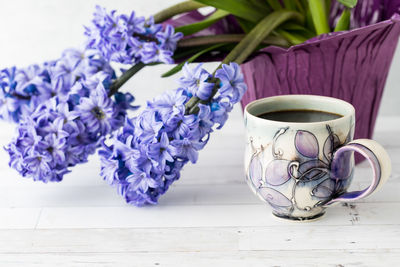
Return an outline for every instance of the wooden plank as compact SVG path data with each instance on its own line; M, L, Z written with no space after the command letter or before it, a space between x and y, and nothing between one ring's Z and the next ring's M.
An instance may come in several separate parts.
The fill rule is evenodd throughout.
M219 228L189 228L184 230L177 228L155 228L153 229L81 229L13 230L0 230L0 254L20 252L23 253L63 253L67 252L76 253L93 253L100 252L105 253L110 252L114 253L125 252L140 252L144 251L153 252L166 252L185 251L189 252L202 251L238 251L238 245L239 235L237 229L229 228L225 229Z
M208 227L179 229L181 228L101 229L61 229L11 230L0 230L0 255L8 253L100 253L141 252L168 252L245 251L280 251L284 250L303 251L309 251L321 249L327 250L378 249L400 249L400 225L388 225L384 227L377 225L371 225L331 226L307 224L295 224L291 225L262 227L232 227L222 228Z
M120 207L125 206L124 201L117 193L115 189L107 185L99 186L75 186L41 185L35 186L12 186L0 187L0 207L6 208L11 207L17 208L48 207ZM161 197L160 202L164 206L211 205L259 204L262 202L252 193L247 184L243 181L242 183L232 184L196 184L196 185L181 183L177 183L169 189L168 193ZM373 203L400 202L398 195L400 191L400 183L390 183L380 191L358 202L369 203ZM359 182L353 181L352 190L359 190L367 187L370 182ZM15 197L16 192L25 197Z
M243 266L255 267L276 266L293 266L304 267L333 266L340 267L395 266L400 262L400 251L391 249L389 250L316 250L306 252L292 251L283 251L279 252L263 251L215 252L186 252L164 253L150 253L146 252L132 253L55 253L29 254L20 253L14 254L0 254L0 264L6 266L60 266L111 266L153 267L158 266L170 267L189 266L193 267L214 266L222 267Z
M205 205L172 206L161 204L156 207L150 207L134 208L127 205L126 207L57 207L43 208L40 218L37 225L37 229L94 228L143 228L166 227L234 227L286 225L292 225L294 222L283 221L276 218L272 215L270 209L266 204ZM339 204L329 208L326 215L320 220L312 223L314 225L395 225L399 224L398 215L395 211L400 209L400 203L356 203L358 204L346 205Z
M10 207L6 208L0 208L0 229L31 229L35 228L40 216L41 208L17 208ZM18 197L17 195L13 197Z
M125 206L123 198L117 194L116 189L107 185L99 186L80 186L60 187L43 185L39 187L26 186L24 187L0 187L0 207L16 207L20 208L27 207L77 207L82 206L86 207L91 206L95 207L104 206L112 207L119 206ZM226 204L259 204L260 200L254 195L246 184L216 185L211 184L205 185L189 185L179 184L170 188L168 193L163 196L161 202L165 205L171 206L174 205L203 205ZM15 192L25 196L21 198L15 197Z
M331 226L307 224L303 225L280 226L272 227L244 228L239 229L239 249L252 251L263 250L288 250L309 251L321 249L327 250L340 249L400 249L400 229L399 225L383 226L378 225L374 226L357 225L347 226Z

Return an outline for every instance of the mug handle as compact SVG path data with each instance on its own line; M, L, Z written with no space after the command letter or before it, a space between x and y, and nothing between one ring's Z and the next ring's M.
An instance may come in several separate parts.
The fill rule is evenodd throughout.
M344 153L353 151L359 153L367 159L371 166L373 171L373 176L371 185L363 190L359 191L346 192L335 198L329 201L326 205L332 204L336 202L349 202L358 200L371 194L381 188L383 184L387 181L391 173L391 161L389 156L385 150L380 144L373 140L367 139L357 139L341 147L334 152L331 168L344 168L341 166L341 159L343 163Z

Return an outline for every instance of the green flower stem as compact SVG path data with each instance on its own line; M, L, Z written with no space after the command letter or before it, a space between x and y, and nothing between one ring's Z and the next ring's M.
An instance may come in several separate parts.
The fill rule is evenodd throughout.
M191 1L184 1L186 2L179 3L163 10L157 13L153 16L154 18L155 23L161 23L175 16L176 15L184 13L195 10L202 7L205 7L206 5L197 2Z
M221 34L219 35L212 35L195 37L184 39L178 42L178 47L191 47L195 46L208 45L222 43L238 43L247 35L243 34ZM274 45L284 47L289 47L290 45L286 40L286 39L279 36L268 36L263 40L262 40L261 44L270 45Z
M330 28L328 23L328 19L326 15L325 2L324 0L309 0L309 7L312 18L317 34L318 35L330 32Z
M302 23L304 19L300 14L296 12L283 10L279 10L272 13L267 16L258 23L240 42L226 57L221 64L217 69L221 68L222 64L226 64L231 62L235 62L239 64L243 63L256 49L269 34L276 28L283 23L289 20L294 19L299 21ZM185 107L187 113L192 114L198 112L198 105L201 101L199 98L194 96L187 102ZM218 89L218 80L213 77L213 81L215 84L211 98L217 93Z
M147 65L143 64L145 63L139 62L133 66L125 72L117 79L113 82L110 88L109 95L110 96L111 96L116 93L121 86L129 80L129 79Z

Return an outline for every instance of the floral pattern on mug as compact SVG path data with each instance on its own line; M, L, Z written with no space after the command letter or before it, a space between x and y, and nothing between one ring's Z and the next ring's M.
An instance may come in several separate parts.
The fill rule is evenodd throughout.
M280 136L284 135L289 129L289 127L279 129L275 134L272 144L272 152L273 160L268 163L264 173L260 158L263 147L257 149L252 158L248 170L248 177L259 195L271 205L275 211L282 211L283 214L290 214L295 208L303 210L309 210L316 207L322 206L334 197L343 193L352 175L352 169L349 163L351 155L353 154L349 153L338 161L333 161L333 155L336 150L350 141L351 137L351 133L348 134L346 139L342 144L338 135L334 133L329 125L326 125L328 136L323 144L319 144L317 138L312 132L304 130L297 130L293 141L296 151L296 158L292 159L284 158L285 151L277 147L277 142ZM309 183L315 183L310 196L318 200L312 208L308 206L304 207L299 206L296 200L296 189L302 185L306 185ZM294 181L291 190L291 197L286 196L275 188L289 183L289 181ZM319 157L320 153L320 145L322 145L322 157Z

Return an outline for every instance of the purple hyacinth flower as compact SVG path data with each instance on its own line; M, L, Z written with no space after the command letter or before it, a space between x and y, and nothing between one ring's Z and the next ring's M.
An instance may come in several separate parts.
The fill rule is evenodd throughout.
M106 23L106 18L108 14L107 13L106 9L96 4L95 11L93 14L93 18L92 22L96 25L100 27L103 27Z
M15 77L16 86L15 91L22 95L37 95L41 93L46 93L49 89L49 85L43 81L42 73L45 70L38 65L31 65L26 68L17 70Z
M148 156L148 146L146 145L139 145L139 146L132 156L132 157L126 159L125 164L131 173L135 171L139 168L143 171L149 174L153 166L153 162L152 161Z
M212 116L211 109L209 105L207 105L199 104L198 122L198 127L194 129L196 130L194 135L200 140L205 136L213 131L212 128L214 124L215 123L211 120Z
M124 196L127 203L133 205L138 206L142 206L146 204L156 204L157 202L157 197L152 196L147 194L148 192L144 193L139 190L135 190L131 184L127 183L128 184L123 184L117 187L120 194Z
M165 124L170 118L175 116L178 114L183 114L185 110L185 102L187 101L188 97L184 89L181 88L176 90L168 91L156 97L153 101L148 103L150 109L157 109L157 113L161 118Z
M155 36L161 29L162 31L162 25L160 24L156 24L153 16L151 16L145 21L144 25L145 29L145 34Z
M125 33L127 30L127 24L123 17L119 16L115 14L116 12L117 11L113 10L105 17L105 24L103 30L103 34L106 36L114 37L118 37Z
M29 170L29 173L35 181L40 180L44 181L45 182L50 181L52 180L51 176L52 168L51 164L53 160L53 158L49 155L43 154L36 151L33 151L31 154L24 159L26 166Z
M175 33L175 28L170 25L166 25L164 31L158 32L156 35L156 37L161 44L162 47L167 50L171 51L175 51L177 44L177 43L183 36L182 32Z
M140 139L142 143L144 143L153 142L157 136L158 136L159 132L163 126L163 123L157 120L155 111L149 110L145 112L144 111L143 116L141 116L136 122L136 126L135 128L137 135Z
M16 67L12 67L10 68L6 68L0 71L0 88L3 89L4 93L10 94L14 91L16 86L15 77L17 71Z
M131 189L136 190L140 189L139 190L144 193L148 191L149 188L155 188L159 186L160 182L160 177L152 177L145 172L140 170L141 169L137 169L130 175L126 178L126 181L130 183L133 188Z
M135 32L138 33L144 33L145 31L144 26L145 18L136 16L135 12L133 10L129 16L122 14L121 17L125 22L126 23L127 31L127 35L130 36L134 34Z
M66 122L63 117L57 117L54 121L38 129L40 132L44 132L45 136L53 134L58 138L64 138L70 136L70 133L65 130ZM73 134L75 133L74 131Z
M205 145L207 143L193 139L193 134L188 128L182 135L180 140L175 139L171 143L172 147L173 147L172 151L173 155L183 159L189 159L192 163L196 163L198 158L198 150L202 149Z
M179 139L181 135L185 135L187 131L189 131L197 126L198 122L198 121L195 115L191 114L192 115L184 115L184 113L180 113L182 114L176 114L178 115L172 117L172 115L165 125L165 127L171 134L174 138Z
M77 108L80 113L80 117L87 126L92 133L99 133L103 135L110 132L114 125L112 125L112 119L115 114L113 104L111 100L108 96L104 86L100 83L97 87L95 92L89 97L84 97L80 99L80 103Z
M186 75L180 80L183 87L173 91L165 92L148 103L147 107L136 117L126 120L123 128L114 139L113 145L108 146L104 143L105 149L99 154L102 158L102 175L106 180L113 181L113 185L117 187L118 191L128 203L139 206L146 204L156 204L160 196L166 192L171 184L180 177L180 172L183 166L190 161L194 164L198 158L198 151L203 149L215 124L219 124L219 128L223 126L233 106L233 94L227 95L216 95L208 104L198 104L199 110L198 114L186 114L185 105L191 96L196 95L198 91L202 92L201 83L209 81L209 74L199 66L191 71L186 64ZM188 91L192 86L192 92ZM203 98L208 100L209 96Z
M139 40L138 38L134 37L129 37L128 40L128 44L129 46L126 52L132 59L133 62L135 63L139 61L141 61L142 58L144 53L145 53L144 48L144 43Z
M0 117L4 120L12 122L13 121L18 121L18 117L17 113L20 106L20 100L19 100L4 92L4 90L0 88Z
M147 20L142 17L137 17L133 11L130 15L118 15L115 10L108 13L105 9L96 6L96 11L91 26L85 28L85 34L87 37L86 48L89 50L95 50L100 54L108 61L113 61L125 64L135 64L140 61L146 64L156 62L173 63L172 55L176 47L176 43L182 36L182 34L174 32L174 28L171 25L162 31L162 24L155 24L152 16Z
M219 97L218 99L217 97L217 101L211 103L212 118L211 119L214 123L218 123L219 125L216 129L221 129L224 125L226 121L228 118L228 113L233 109L233 105L229 100L229 99Z
M202 100L207 100L211 97L215 84L213 83L207 82L209 78L209 76L207 73L203 73L201 77L200 75L200 82L198 86L198 91L197 89L196 96L198 97Z
M102 156L104 157L100 157L101 165L101 169L100 174L103 178L109 185L113 185L118 175L119 161L117 160L109 160L109 158Z
M220 79L222 85L220 89L219 88L219 93L223 96L229 97L233 104L239 102L247 88L246 83L245 85L243 75L240 70L240 66L236 63L230 63L229 65L223 64L221 69L217 70L215 77Z
M164 49L157 45L157 44L153 42L143 43L143 49L141 52L141 61L146 64L154 63L157 62L161 62L166 64L170 64L174 63L173 58L172 60L173 53L172 51Z
M152 144L149 145L149 148L147 153L148 155L153 161L160 170L164 170L166 162L167 161L172 162L174 161L170 151L171 151L172 148L170 144L168 136L166 132L162 132L159 142Z
M43 155L44 154L49 154L52 158L53 159L55 164L64 164L66 158L65 154L64 149L66 145L66 139L63 137L56 136L56 134L49 134L44 137L44 139L39 142L37 147L42 151L44 151Z
M202 64L199 64L195 67L192 70L186 62L182 69L183 75L179 80L180 85L185 88L193 95L197 95L201 99L205 100L209 98L214 85L215 84L207 82L210 77L210 74L202 68Z

